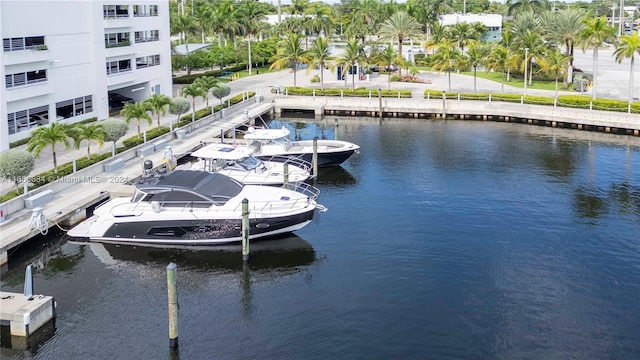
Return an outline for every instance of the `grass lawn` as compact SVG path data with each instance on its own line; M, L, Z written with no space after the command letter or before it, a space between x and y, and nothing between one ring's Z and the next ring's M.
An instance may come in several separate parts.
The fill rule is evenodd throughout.
M255 75L268 73L276 71L281 71L279 70L269 70L269 66L262 66L260 67L253 67L252 70L252 75ZM239 71L234 73L235 76L240 78L249 76L248 71L249 70L242 70L244 71Z
M526 87L529 89L548 90L555 91L555 81L534 81ZM501 73L497 72L493 72L477 71L476 75L478 79L481 78L501 83ZM506 72L505 74L505 80L504 84L507 85L519 88L524 88L524 83L523 79L511 77L509 82L506 81ZM567 91L567 89L562 89L562 81L559 77L558 88L559 91ZM468 75L473 77L473 71L469 72L464 72L460 74Z

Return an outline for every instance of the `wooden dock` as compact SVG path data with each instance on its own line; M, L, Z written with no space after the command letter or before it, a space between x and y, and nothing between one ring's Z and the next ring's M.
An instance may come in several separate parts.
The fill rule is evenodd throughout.
M124 153L116 155L116 159L123 163L119 168L107 172L105 162L112 162L114 157L84 169L16 198L4 203L6 215L5 221L0 223L0 265L8 263L8 252L28 240L41 233L41 229L29 229L33 210L25 207L25 198L49 190L50 200L41 206L46 222L46 229L56 226L70 227L86 218L86 209L112 196L128 195L133 193L133 188L126 183L134 180L142 174L142 165L145 160L151 160L155 166L162 164L166 146L170 146L173 153L177 155L186 153L201 142L221 141L220 136L241 125L254 122L257 117L273 111L273 103L252 102L232 113L223 118L220 113L198 120L193 126L189 125L185 127L188 132L181 138L173 139L172 134L167 134L166 139L154 139ZM161 141L162 147L143 157L136 156L140 149Z

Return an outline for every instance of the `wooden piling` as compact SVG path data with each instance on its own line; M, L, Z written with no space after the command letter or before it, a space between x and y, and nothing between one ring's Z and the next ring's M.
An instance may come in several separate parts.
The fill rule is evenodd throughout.
M177 288L176 284L177 276L176 277L177 267L175 263L171 262L167 267L167 278L168 302L169 324L169 333L170 349L178 349L178 311Z
M242 234L242 256L243 262L249 261L249 212L248 199L242 199L242 230L241 228Z
M336 117L334 120L334 140L338 140L338 126L339 128L338 120Z
M318 138L316 135L313 140L313 155L312 159L313 167L313 176L314 174L317 178L318 172L318 156L317 152L318 148L317 141L318 143Z
M286 188L287 188L288 184L289 172L288 163L285 162L283 165L284 179L283 187Z

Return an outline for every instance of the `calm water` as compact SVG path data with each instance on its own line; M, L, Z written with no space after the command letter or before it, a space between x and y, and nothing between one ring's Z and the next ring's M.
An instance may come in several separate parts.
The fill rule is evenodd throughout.
M48 245L29 248L2 277L2 290L21 292L25 263L40 264L35 276L35 292L55 296L59 307L55 332L51 339L34 344L30 350L2 349L2 358L75 359L441 359L640 359L640 140L635 138L508 124L456 121L385 120L340 120L339 138L359 144L363 151L338 168L322 169L317 185L321 189L320 202L330 210L317 216L313 223L287 239L262 242L255 248L248 267L243 268L239 247L203 251L150 249L101 245L83 246L50 237ZM178 264L178 285L180 308L179 353L169 354L165 268L172 260ZM333 119L324 131L311 123L299 124L298 137L333 137Z

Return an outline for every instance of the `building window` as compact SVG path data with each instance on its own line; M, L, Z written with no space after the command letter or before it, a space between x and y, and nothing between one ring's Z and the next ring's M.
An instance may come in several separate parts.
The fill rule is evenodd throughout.
M133 7L133 11L134 17L143 17L154 16L158 16L158 6L156 5L134 5Z
M129 46L130 44L130 35L127 31L123 33L111 33L105 34L105 47L108 48L116 47Z
M25 50L31 49L38 50L46 50L45 40L45 36L36 36L34 37L6 38L3 39L3 48L5 52Z
M141 57L136 58L136 67L137 69L160 65L160 55L151 55L153 56Z
M127 72L132 70L131 65L131 60L127 59L128 60L123 60L107 62L106 67L107 75L111 75L124 72Z
M103 15L104 19L111 19L128 18L129 16L128 9L128 5L103 5Z
M90 95L88 96L80 97L56 103L56 114L57 118L63 118L65 119L84 114L92 112L92 96Z
M46 70L42 69L43 70L38 70L21 73L11 74L5 75L5 82L6 88L9 88L42 82L47 81L47 77Z
M152 30L148 31L138 31L134 32L134 38L136 43L159 41L159 31L157 30Z
M32 129L49 123L48 110L47 104L29 109L7 114L7 119L8 135L15 134L15 133Z

